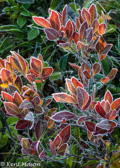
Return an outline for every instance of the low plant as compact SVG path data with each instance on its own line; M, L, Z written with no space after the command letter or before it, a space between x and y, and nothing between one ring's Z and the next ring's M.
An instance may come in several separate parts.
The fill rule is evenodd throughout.
M119 165L120 159L119 160L120 152L119 147L115 146L112 134L115 128L119 127L119 120L120 98L114 99L110 91L108 90L104 93L104 97L100 98L96 98L96 93L99 85L103 86L114 79L118 69L112 67L109 73L107 75L104 71L102 60L104 60L113 45L106 43L103 37L107 28L107 19L102 11L102 23L99 23L96 7L93 3L89 9L83 8L78 10L78 16L75 22L69 19L67 15L67 4L63 9L62 14L57 11L49 9L49 17L47 18L32 16L35 23L43 27L48 40L55 41L61 49L71 53L77 58L79 64L69 63L71 67L78 71L78 76L75 76L65 79L66 81L64 92L53 93L52 96L56 102L52 103L52 98L45 99L43 92L43 87L44 81L52 75L53 71L53 67L45 67L42 55L38 54L38 58L30 57L30 68L28 63L24 58L14 51L11 51L11 55L4 60L0 59L0 69L1 79L0 83L1 93L1 100L3 104L2 110L8 117L12 116L18 118L15 128L18 130L23 130L26 135L18 135L15 139L20 141L22 149L22 154L30 158L39 158L43 161L61 162L62 160L66 160L66 164L70 167L75 167L78 163L80 167L84 167L88 166L98 168L107 166L113 168ZM57 108L56 104L61 104L58 102L67 103L64 107Z

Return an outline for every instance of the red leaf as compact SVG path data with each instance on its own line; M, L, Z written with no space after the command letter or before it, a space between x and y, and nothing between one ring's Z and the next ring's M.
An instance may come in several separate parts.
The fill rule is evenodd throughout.
M82 87L77 87L77 100L78 104L81 109L86 105L89 99L89 96L85 89L81 88Z
M49 21L42 17L38 17L34 16L32 17L34 21L34 22L40 26L47 28L50 28L51 26L49 22Z
M114 110L120 107L120 98L119 98L115 100L114 100L111 105L111 110Z
M100 54L103 55L105 55L109 52L113 45L112 44L108 44L101 50Z
M91 14L91 24L94 20L95 19L97 18L97 10L95 5L93 4L92 4L89 9L89 13Z
M26 99L24 99L24 101L20 104L19 108L22 109L29 109L33 108L33 106L31 102Z
M92 24L93 29L93 33L94 33L98 30L99 26L99 21L96 19L95 18Z
M81 50L81 49L85 48L85 46L82 42L78 41L77 44L77 50Z
M110 112L111 109L109 101L104 101L104 99L101 103L102 108L105 110L106 114L109 112Z
M71 96L63 92L59 93L55 93L53 94L53 98L58 102L63 102L70 103L77 104L76 100Z
M102 83L105 84L109 82L109 77L103 77L101 80Z
M62 12L62 23L65 27L65 25L67 21L67 6L66 4Z
M114 68L112 68L112 69L108 75L106 76L109 77L110 80L113 80L115 77L117 73L118 69Z
M20 92L21 92L23 84L20 76L17 76L16 81L15 79L14 85L19 91Z
M99 25L99 34L102 36L105 32L107 28L106 24L104 23L103 23Z
M52 41L55 40L60 37L60 35L58 31L52 28L45 28L44 30L48 39L48 40Z
M45 151L44 150L40 153L39 157L40 159L44 159L45 157Z
M61 136L60 138L59 133L54 140L53 142L54 142L56 149L58 148L61 143Z
M42 72L43 66L42 62L38 59L34 57L31 57L30 60L30 64L31 70L32 68L35 72L40 73Z
M93 28L91 27L92 28L88 28L86 31L87 44L88 43L90 43L93 37Z
M99 101L95 106L95 109L96 111L101 117L106 118L106 113L102 107Z
M51 97L50 99L47 99L45 103L44 108L46 108L52 101Z
M78 118L80 119L77 120L77 124L81 126L81 124L85 122L86 120L86 116L82 116Z
M2 91L1 94L2 98L5 99L6 102L13 102L13 98L9 93Z
M84 20L88 20L87 21L89 25L91 21L91 16L89 12L90 11L88 11L84 8L82 8L81 14Z
M100 54L103 49L103 47L104 49L106 45L107 45L105 41L102 36L98 39L100 40L97 42L96 49L99 55L100 55Z
M70 92L72 94L76 95L76 90L74 86L75 85L73 85L71 80L66 78L66 82L67 88Z
M55 120L53 121L61 122L65 119L66 120L71 120L75 118L76 117L78 117L76 115L70 112L66 111L61 111L56 113L49 119Z
M73 78L71 80L76 90L78 86L83 88L82 82L81 84L75 77L71 77Z
M86 30L88 29L88 25L87 21L84 21L81 26L80 29L79 33L80 37L80 41L84 41L84 40L86 36Z
M3 83L7 83L10 79L10 74L12 73L8 70L4 68L2 68L1 71L1 78L3 82Z
M14 103L10 102L4 102L4 105L5 109L9 115L13 116L17 116L15 115L19 114L19 109Z
M93 132L95 129L95 123L88 121L85 122L87 129L91 132Z
M109 120L114 120L115 119L117 115L117 111L116 110L112 110L114 111L110 111L109 114L108 112L106 118Z
M57 154L64 156L65 153L67 149L68 145L69 144L65 143L61 145L57 152Z
M14 69L18 70L18 72L22 73L22 69L20 64L17 59L11 56L10 57L10 62L13 68L16 68Z
M102 135L106 133L107 131L107 130L99 128L100 127L95 127L95 131L93 133L94 137L96 135Z
M23 101L22 97L20 95L16 90L13 97L14 101L14 102L19 108L19 106Z
M67 126L63 129L62 130L59 134L59 136L60 136L62 141L61 142L62 144L67 142L69 140L71 133L71 126L69 125Z
M37 95L36 97L34 97L31 101L33 104L35 106L40 104L40 99Z
M19 120L16 125L15 128L15 129L20 130L22 130L26 128L31 125L31 121L25 120Z
M80 39L79 38L79 33L75 32L73 34L73 39L75 43L76 45L77 43Z
M73 68L77 70L79 70L80 67L73 63L70 63L69 61L69 65Z
M55 153L55 149L56 151L55 146L54 142L50 141L50 149L53 156Z
M35 106L34 111L36 114L41 114L45 111L43 109L40 105L36 105L38 106Z
M87 109L90 105L91 103L91 99L92 101L90 94L89 97L88 101L84 107L82 109L83 111Z
M43 81L44 80L50 76L53 72L53 68L51 67L45 67L44 69L43 67L42 76Z
M34 117L33 112L31 112L29 111L24 118L24 120L30 121L31 123L30 128L28 129L32 129L34 125Z
M89 70L84 70L83 73L86 77L87 79L91 79L92 77L88 71Z
M110 125L109 120L105 119L106 120L103 120L99 123L95 124L97 125L95 126L105 130L110 130Z
M80 18L76 18L76 27L78 32L79 32L80 26L81 25L79 19Z
M98 73L99 73L101 68L99 63L94 63L93 65L92 72L93 70L92 75L93 76Z
M33 74L27 74L27 78L31 84L32 83L35 82L36 78L37 77Z
M42 137L45 132L46 128L46 125L43 125L42 121L41 120L41 116L39 120L38 118L38 120L35 127L35 136L38 141L41 137Z
M71 20L69 19L66 24L65 29L66 35L68 39L70 38L73 32L73 28Z
M59 30L61 26L58 13L56 11L52 10L51 13L51 15L49 19L50 21L50 25L51 23L52 28L58 31L59 31Z

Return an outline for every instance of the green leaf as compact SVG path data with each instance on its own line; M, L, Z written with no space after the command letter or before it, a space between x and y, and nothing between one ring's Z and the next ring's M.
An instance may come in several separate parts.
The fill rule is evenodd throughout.
M8 141L8 139L7 135L1 135L0 140L0 149L6 145Z
M2 25L4 26L0 26L0 32L2 32L15 31L22 32L17 26L13 25Z
M7 0L8 2L11 6L15 6L16 4L15 0Z
M26 24L27 20L25 17L20 17L17 19L17 23L20 27L21 28Z
M0 120L0 130L2 127L2 122Z
M94 78L98 80L102 79L104 76L105 75L99 73L95 75Z
M54 81L55 80L62 79L62 76L60 72L54 72L50 77L50 79Z
M39 34L39 29L36 29L35 28L31 29L28 33L28 39L29 41L35 39Z
M44 67L49 67L49 63L46 61L44 61Z
M101 62L104 70L105 75L107 76L110 71L110 66L107 59L103 59Z
M111 159L110 160L111 165L116 159L120 158L120 150L118 151L112 155Z
M111 168L116 168L120 167L120 158L118 158L118 159L114 161L110 167Z
M107 29L106 33L111 33L115 32L117 28L116 25L112 24L107 24Z
M67 63L68 55L69 54L62 56L59 61L59 65L61 70L64 71L66 67Z
M9 12L12 11L11 7L6 7L1 11L5 12Z
M16 12L20 11L19 10L18 6L12 6L11 9Z
M60 0L52 0L51 3L50 8L54 10L63 2Z
M10 129L12 136L12 137L16 137L18 134L18 132L13 125L12 127L11 125ZM7 132L5 132L8 137L10 138L10 135L8 130L5 131Z
M26 4L34 4L34 1L36 0L15 0L19 3Z
M78 10L76 9L80 9L80 6L78 4L74 3L70 3L69 5L73 10L76 14L78 14Z
M28 10L23 7L22 6L22 10L20 14L24 16L30 16L30 14Z
M10 126L16 124L19 119L16 117L9 117L7 120L7 124Z
M84 167L88 165L91 165L99 163L98 162L98 160L90 160L92 161L88 161L88 162L83 164L82 167Z

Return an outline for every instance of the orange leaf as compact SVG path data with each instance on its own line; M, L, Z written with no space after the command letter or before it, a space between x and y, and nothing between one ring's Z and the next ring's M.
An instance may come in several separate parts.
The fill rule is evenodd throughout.
M109 101L107 101L103 100L101 103L102 108L103 108L106 113L110 112L111 109Z
M84 70L83 73L86 77L87 79L91 79L92 77L88 71L86 70Z
M71 94L77 95L76 94L76 90L70 79L67 79L66 77L66 81L67 87Z
M101 80L102 83L105 84L109 82L109 77L103 77Z
M34 21L34 22L40 26L41 26L45 28L51 28L51 26L49 22L49 21L42 17L38 17L34 16L32 17Z
M84 20L88 20L87 21L89 25L91 21L91 16L89 12L90 11L88 11L84 8L82 8L81 14Z
M8 70L4 68L2 68L1 71L1 78L3 82L4 83L8 83L6 82L10 81L10 73L12 73Z
M110 80L113 80L115 77L117 73L118 69L114 68L112 68L112 69L108 75L106 76L109 77Z
M110 104L112 103L113 99L113 97L110 91L108 89L104 97L105 101L107 101L108 100Z
M75 43L76 45L77 43L80 39L79 38L79 33L75 32L73 34L73 39Z
M77 50L80 50L84 48L85 46L82 42L78 41L77 44Z
M114 100L111 105L111 110L114 110L120 107L120 98L119 98L115 100Z
M81 25L79 19L80 18L76 18L76 27L78 32L79 32L80 26Z
M44 80L50 76L53 72L53 68L51 67L45 67L44 69L43 67L42 76L43 81Z
M19 109L14 103L10 102L4 102L4 105L5 109L9 115L13 116L17 116L15 115L19 114Z
M67 6L66 4L62 12L62 23L65 27L65 25L67 21Z
M103 50L103 47L104 49L106 45L107 45L105 41L102 36L99 38L99 40L96 46L96 49L99 55L100 55L101 51Z
M14 68L20 72L21 73L22 73L22 69L20 64L17 59L11 56L10 57L10 62L13 68Z
M104 23L103 23L99 25L99 34L102 36L105 32L107 28L106 24Z
M98 63L94 63L93 65L92 72L93 70L92 75L93 76L98 73L99 73L101 68L100 69L100 64Z
M94 20L95 19L97 18L97 10L95 5L93 4L92 4L89 9L89 13L91 14L91 24Z
M14 100L13 100L15 104L19 107L20 105L23 101L22 97L20 95L16 90L13 97Z
M1 94L2 98L5 99L6 102L13 102L13 98L9 93L2 91Z
M75 65L77 64L71 63L69 61L69 65L73 68L77 70L79 70L80 66Z
M61 26L61 25L58 13L56 11L52 10L51 13L51 15L49 19L50 21L50 23L52 27L53 28L58 31L59 31L59 30Z
M65 28L65 32L68 39L70 38L73 33L73 28L71 20L69 19L66 24Z
M81 84L75 77L71 77L73 78L71 80L76 90L78 86L83 88L82 82Z
M38 59L34 57L31 57L30 60L30 65L31 69L32 69L37 73L41 73L43 69L43 65L41 61L41 60Z
M61 143L61 137L58 135L60 134L58 134L53 142L54 142L56 148L58 148Z
M76 100L71 96L63 92L59 93L55 93L53 94L53 98L58 102L63 102L70 103L77 104Z

